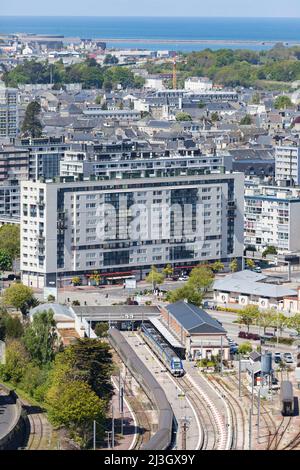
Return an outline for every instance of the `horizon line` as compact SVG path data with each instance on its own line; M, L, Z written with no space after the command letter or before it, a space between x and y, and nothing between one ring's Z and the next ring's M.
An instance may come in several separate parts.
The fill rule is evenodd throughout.
M41 18L190 18L194 19L198 18L205 19L209 19L213 18L220 19L300 19L300 16L236 16L214 16L216 15L203 16L171 15L133 15L83 15L79 14L69 15L55 15L25 14L18 15L6 14L1 14L1 17L20 18L28 18L32 17Z

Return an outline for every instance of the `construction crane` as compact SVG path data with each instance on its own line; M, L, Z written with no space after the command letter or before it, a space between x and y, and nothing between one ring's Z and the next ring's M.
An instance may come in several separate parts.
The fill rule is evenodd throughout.
M177 71L176 56L174 57L173 66L173 89L176 90L177 88Z

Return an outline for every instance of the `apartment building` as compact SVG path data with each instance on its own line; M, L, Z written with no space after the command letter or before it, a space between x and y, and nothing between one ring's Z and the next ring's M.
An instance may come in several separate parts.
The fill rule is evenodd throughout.
M60 176L100 176L112 178L123 178L127 173L130 177L138 175L142 177L156 177L172 175L187 175L192 171L197 170L199 174L214 173L232 169L232 157L226 154L214 155L204 155L198 148L154 151L148 147L139 147L132 142L121 143L84 145L77 144L73 144L70 150L66 151L64 157L60 163Z
M20 140L20 146L28 151L29 163L28 174L30 179L39 179L40 177L51 178L59 176L60 168L60 162L63 158L66 150L70 149L70 145L65 142L65 138L62 136L58 137L50 136L51 137L33 138L25 138Z
M284 253L300 251L300 189L279 187L275 186L261 186L254 184L247 184L245 191L245 230L244 235L245 246L254 246L256 250L261 252L270 245L276 247L279 253Z
M16 138L18 131L18 117L17 94L17 89L11 88L6 88L3 82L0 82L0 138Z
M275 154L275 177L276 181L287 181L289 185L300 185L300 144L297 140L293 142L289 140L289 145L284 144L276 147Z
M103 276L119 276L123 273L135 274L138 279L151 269L152 264L162 269L169 262L175 267L192 266L202 261L214 261L220 259L227 263L233 258L241 259L243 252L243 208L244 176L240 173L199 174L195 171L185 175L158 177L124 174L122 179L93 177L76 180L72 177L61 177L51 181L27 181L22 183L21 192L22 203L21 218L21 271L24 284L35 287L54 286L58 280L60 284L69 283L74 274L80 276L84 284L90 274L97 270Z

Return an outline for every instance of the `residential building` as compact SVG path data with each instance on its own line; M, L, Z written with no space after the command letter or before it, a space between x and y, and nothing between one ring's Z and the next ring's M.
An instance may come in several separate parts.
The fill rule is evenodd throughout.
M17 89L11 88L6 88L3 82L0 82L0 138L16 138L18 131L18 114L17 93L18 93Z
M39 179L40 177L51 178L59 176L60 168L60 162L63 158L65 153L70 147L70 145L66 143L64 137L43 137L39 138L27 138L21 139L20 143L22 148L27 149L29 158L29 168L28 170L30 179Z
M153 264L162 269L169 262L175 267L196 265L201 261L214 261L220 259L227 264L233 257L241 261L243 250L243 204L244 178L241 173L228 173L204 174L198 170L191 170L183 175L143 176L142 172L133 174L125 173L119 180L112 176L83 178L62 177L49 181L27 181L22 183L21 238L21 267L23 283L36 287L50 286L58 280L68 283L74 275L79 275L85 281L87 276L96 270L114 275L124 271L136 274L138 278L143 277Z
M270 245L276 247L279 253L295 252L300 251L300 188L288 188L273 186L262 186L256 183L251 183L247 182L245 192L245 228L244 237L245 246L255 247L257 251L261 252Z
M199 93L205 92L213 89L213 84L211 80L207 77L191 77L187 79L186 78L184 85L185 90L190 92Z
M292 143L289 138L289 144L285 146L284 141L282 145L276 147L275 156L275 177L276 181L285 181L287 185L300 185L300 143L296 141Z

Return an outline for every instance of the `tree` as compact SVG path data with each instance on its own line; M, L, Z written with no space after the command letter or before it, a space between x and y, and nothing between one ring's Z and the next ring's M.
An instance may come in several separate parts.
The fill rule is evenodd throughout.
M54 358L55 352L58 348L58 338L56 328L56 323L54 319L54 314L52 310L46 311L35 313L31 325L26 329L24 337L24 343L33 361L39 365L50 363Z
M102 63L107 64L118 64L119 62L118 58L116 56L109 54L108 53L105 57L104 62Z
M91 275L90 276L90 280L91 280L96 284L94 285L99 286L101 279L101 275L96 271Z
M248 342L241 343L238 348L238 353L242 355L244 355L250 353L253 349L251 343L247 341Z
M215 262L210 266L213 272L216 273L217 273L224 270L224 264L220 261L219 260Z
M237 272L238 270L238 263L235 257L230 263L229 265L231 272Z
M274 329L277 328L279 329L280 335L282 335L283 330L289 323L289 319L283 313L276 311L276 314L274 314L274 320L273 318L274 324L273 322L272 326Z
M40 104L36 101L32 101L32 102L28 104L25 114L24 120L22 126L22 132L25 134L30 136L34 138L39 137L42 135L42 131L43 127L39 119L40 111L41 113L41 108Z
M170 303L174 303L180 301L185 300L189 303L193 304L197 306L201 306L203 299L203 294L198 292L195 288L192 287L187 283L182 287L174 290L167 293L167 299Z
M7 250L1 249L0 250L0 270L3 271L9 271L12 267L12 259L10 255Z
M18 318L11 316L6 310L2 310L0 313L0 340L15 339L22 337L24 331L23 326L21 322Z
M167 264L163 269L163 273L166 277L170 277L172 276L174 271L171 265L169 264Z
M185 121L192 121L192 119L191 115L185 112L180 112L176 114L176 121L180 121L178 122Z
M64 426L70 430L72 434L79 442L82 447L86 447L91 437L92 427L94 420L104 424L105 414L105 402L99 398L87 383L77 380L51 386L46 395L46 401L48 405L48 414L50 419L55 426Z
M151 270L147 276L146 277L146 282L151 283L153 287L154 290L158 284L159 285L163 283L165 276L164 278L164 274L160 273L154 265L153 267L152 265Z
M247 267L252 270L253 269L255 268L255 262L251 259L247 259L246 262Z
M258 326L263 328L264 335L265 333L267 328L274 324L276 320L277 311L273 309L271 309L267 310L259 311L259 313L257 319L257 324L260 325Z
M300 335L300 313L296 313L292 318L291 316L287 322L288 327L295 329L298 335Z
M107 337L109 326L110 325L106 322L101 322L97 323L94 330L96 335L100 338L102 338Z
M0 250L5 250L10 256L14 260L20 256L20 228L18 225L10 224L6 224L0 227Z
M260 103L260 94L257 92L253 94L252 100L252 104L254 104L259 105Z
M79 276L74 276L76 277L73 277L71 281L74 286L77 286L81 285L81 280Z
M51 293L47 298L47 301L50 302L55 302L56 298L55 300L55 295L54 297Z
M275 99L274 104L275 109L279 109L280 110L292 107L293 105L290 98L289 97L285 95L280 95L282 96L279 96Z
M252 123L252 117L248 114L247 114L241 119L240 124L241 125L251 125Z
M210 117L210 118L212 122L216 122L220 120L219 115L217 112L213 112Z
M198 106L199 109L203 109L206 105L203 101L199 101Z
M248 327L247 328L247 332L249 332L250 327L257 319L259 314L259 310L257 306L253 305L249 305L242 309L238 312L238 323L243 324Z
M4 301L5 305L11 306L19 310L25 315L30 307L31 307L35 299L34 298L32 289L26 286L21 283L14 283L4 291Z
M271 246L269 246L263 251L262 256L265 257L268 255L277 255L277 250L275 246L269 245Z
M16 385L21 381L30 361L28 353L23 343L17 339L7 341L5 357L6 360L4 365L1 369L1 375L4 381L10 381Z
M212 284L214 279L213 271L209 268L211 267L202 266L198 266L194 268L193 268L188 279L187 284L192 287L198 292L200 293L204 293Z

